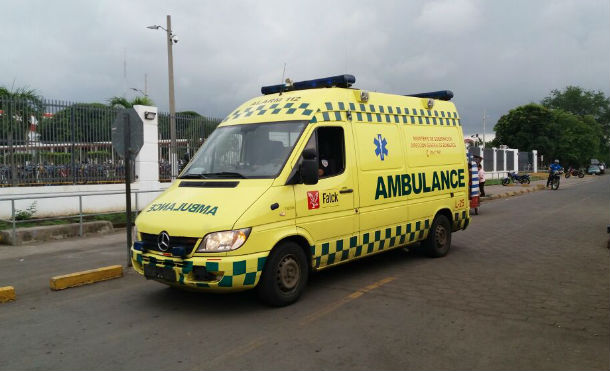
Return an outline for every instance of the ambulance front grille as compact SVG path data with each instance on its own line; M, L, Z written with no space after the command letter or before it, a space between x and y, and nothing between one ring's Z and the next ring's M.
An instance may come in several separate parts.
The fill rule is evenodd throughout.
M188 237L170 236L169 248L168 251L175 247L180 247L184 248L185 255L189 255L191 253L197 242L198 238ZM142 241L144 244L144 248L149 251L162 252L159 248L158 241L159 236L157 235L145 233L141 233Z

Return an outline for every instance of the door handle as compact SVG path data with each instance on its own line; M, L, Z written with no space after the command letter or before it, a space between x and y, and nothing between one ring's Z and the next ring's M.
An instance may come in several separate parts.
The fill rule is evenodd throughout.
M342 189L338 192L341 194L345 194L354 192L353 191L353 189Z

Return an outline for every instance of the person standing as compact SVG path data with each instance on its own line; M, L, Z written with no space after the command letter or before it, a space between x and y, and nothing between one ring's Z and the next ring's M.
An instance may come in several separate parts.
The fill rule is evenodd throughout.
M482 166L481 163L478 163L478 173L479 183L480 195L481 197L485 197L484 184L485 186L485 171L484 171Z

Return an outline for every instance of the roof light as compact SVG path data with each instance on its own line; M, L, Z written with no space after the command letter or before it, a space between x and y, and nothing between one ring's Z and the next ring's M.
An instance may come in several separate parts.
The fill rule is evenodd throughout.
M349 88L355 81L355 76L347 74L345 75L341 75L317 79L297 82L292 83L292 85L282 84L262 87L261 92L265 95L279 93L286 91L311 89L329 87L338 87Z
M441 90L443 91L438 91L422 93L414 94L408 94L405 96L409 96L423 98L429 98L447 101L451 100L452 99L454 95L452 91L448 90Z

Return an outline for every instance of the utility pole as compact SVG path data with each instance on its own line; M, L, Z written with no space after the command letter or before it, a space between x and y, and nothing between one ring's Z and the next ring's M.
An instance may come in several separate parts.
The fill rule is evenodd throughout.
M176 135L175 101L174 88L173 58L173 37L171 29L171 16L167 14L167 30L168 60L169 91L170 126L170 153L171 175L172 180L177 177L177 158Z
M172 33L171 26L171 16L167 14L167 28L157 25L147 26L148 29L161 29L166 31L167 40L168 56L169 103L170 115L170 151L169 158L171 166L171 176L172 180L176 178L178 173L177 158L176 133L175 101L174 88L173 57L173 43L178 43L178 38Z
M483 116L483 149L485 149L486 137L485 135L486 131L486 109L484 109Z

